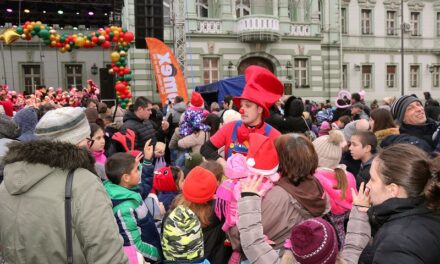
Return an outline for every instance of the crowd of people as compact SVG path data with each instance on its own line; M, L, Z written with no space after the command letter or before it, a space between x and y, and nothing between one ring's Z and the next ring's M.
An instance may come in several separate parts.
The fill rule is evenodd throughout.
M240 97L225 96L222 103L215 102L209 105L199 93L193 92L188 103L179 96L165 106L139 96L127 111L118 106L110 107L99 101L99 89L91 81L84 91L56 91L41 86L34 95L19 95L6 89L0 91L0 263L226 263L230 264L307 263L438 263L440 258L440 155L440 104L427 93L423 101L414 95L383 99L366 106L364 92L350 94L343 90L333 102L317 103L294 96L283 96L283 85L275 75L260 66L249 66L245 72L246 85ZM63 101L63 94L70 94L69 98Z

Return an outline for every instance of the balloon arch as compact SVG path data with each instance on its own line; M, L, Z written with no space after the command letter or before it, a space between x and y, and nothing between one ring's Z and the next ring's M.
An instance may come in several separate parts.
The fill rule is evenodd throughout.
M43 41L45 45L53 48L57 48L61 53L70 52L76 49L83 48L89 49L100 46L104 49L110 49L114 42L115 49L110 55L112 62L112 68L108 71L116 76L116 81L115 88L118 101L122 108L126 108L131 102L132 96L130 82L132 79L132 72L127 65L127 57L130 44L134 39L134 34L120 27L114 26L101 28L95 32L72 34L64 33L61 35L53 28L43 24L42 22L26 21L24 24L17 27L7 29L0 34L0 40L7 45L12 43L20 38L29 41L36 35Z

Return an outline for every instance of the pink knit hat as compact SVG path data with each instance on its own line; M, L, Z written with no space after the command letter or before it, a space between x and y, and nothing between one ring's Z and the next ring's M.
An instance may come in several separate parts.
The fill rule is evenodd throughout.
M326 221L321 218L312 218L314 219L309 219L293 227L291 235L292 251L296 260L302 264L335 264L338 253L338 244L336 234L334 228Z

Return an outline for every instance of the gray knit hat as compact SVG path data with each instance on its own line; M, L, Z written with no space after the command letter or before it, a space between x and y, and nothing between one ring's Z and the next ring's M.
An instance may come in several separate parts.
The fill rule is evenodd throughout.
M87 120L86 116L81 108L65 107L49 111L41 118L36 127L35 133L39 138L66 142L76 145L86 138L90 136L90 126Z
M15 139L20 136L21 132L19 125L14 122L11 117L4 115L6 114L0 114L0 138L4 138Z
M406 109L410 104L416 101L420 102L422 105L422 103L417 97L409 95L405 95L396 100L391 107L391 112L393 116L393 118L397 120L398 122L402 123L405 115Z
M339 164L341 159L342 153L342 145L344 141L344 136L341 131L337 130L331 130L328 135L323 136L319 137L313 141L313 144L317 153L319 161L318 162L319 167L324 167L333 169Z

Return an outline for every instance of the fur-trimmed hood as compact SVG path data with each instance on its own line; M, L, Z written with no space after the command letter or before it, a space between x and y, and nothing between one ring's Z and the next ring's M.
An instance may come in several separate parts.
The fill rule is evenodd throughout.
M24 193L41 180L57 170L61 170L68 171L68 170L82 168L96 174L94 166L95 161L93 156L87 150L68 143L56 142L44 140L25 142L16 142L9 144L9 150L4 159L5 168L4 171L4 178L5 186L9 193L14 194Z

